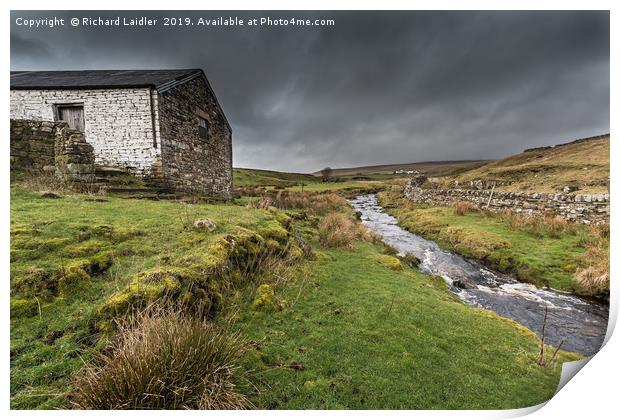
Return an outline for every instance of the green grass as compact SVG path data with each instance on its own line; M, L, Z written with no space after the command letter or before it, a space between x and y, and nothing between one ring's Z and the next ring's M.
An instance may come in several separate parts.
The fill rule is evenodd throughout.
M105 202L86 201L90 198L83 195L66 196L60 199L43 198L14 185L11 189L11 283L15 282L33 268L52 272L69 263L102 251L111 251L114 255L114 263L106 272L78 285L71 293L53 298L39 298L40 315L11 318L11 407L16 408L55 408L66 403L64 393L68 388L70 377L96 349L100 334L94 327L92 320L97 309L114 293L124 288L133 275L143 270L164 265L170 260L189 254L197 247L201 247L235 230L239 226L258 230L273 227L275 217L267 211L226 204L208 205L187 205L179 202L139 200L108 197ZM214 233L183 231L184 221L192 222L200 218L210 218L218 225Z
M316 242L317 230L310 220L293 224L317 252L317 258L289 268L288 281L278 281L278 272L266 272L261 282L275 285L274 308L267 312L257 303L256 284L247 284L230 296L224 315L236 314L236 328L255 346L244 358L244 366L252 375L252 384L240 387L258 408L512 408L537 404L551 397L559 380L559 364L543 368L535 363L539 342L531 332L489 312L463 305L446 288L443 281L393 263L393 257L386 258L380 245L357 242L352 249L323 249ZM72 375L108 342L95 323L97 310L113 294L123 289L138 272L168 265L243 227L259 232L277 231L279 214L235 204L204 204L188 205L180 202L127 199L111 196L100 202L84 195L67 195L59 199L45 199L18 186L11 187L11 284L36 269L49 272L105 251L114 254L114 262L106 272L79 282L64 295L38 298L36 310L11 317L11 408L65 408ZM209 218L217 224L215 232L184 230L183 226L200 218ZM560 361L571 360L578 356L560 352ZM12 293L12 302L20 296Z
M261 392L251 392L250 398L258 408L295 409L469 409L526 407L543 402L553 395L559 379L559 365L543 368L535 363L539 342L531 332L485 310L468 307L456 299L445 287L443 280L423 275L410 269L395 271L379 263L382 247L358 242L354 249L326 249L319 260L309 263L309 274L276 290L276 295L290 302L290 307L281 312L263 313L242 310L237 324L244 335L254 340L255 348L247 358L247 367L256 370L254 384ZM573 355L561 352L560 361L574 359Z
M378 180L364 181L345 180L340 182L322 182L320 181L312 183L306 183L303 187L303 191L308 192L344 191L361 191L381 189L385 187L385 183ZM299 192L302 190L302 185L296 185L288 188L289 190Z
M517 276L519 280L528 282L541 286L548 286L558 290L573 292L575 285L575 272L585 252L584 241L587 231L585 226L576 226L576 234L555 235L541 230L536 232L514 229L499 217L487 216L477 212L457 216L452 207L439 207L417 206L406 203L402 199L392 200L388 194L381 194L380 198L382 203L388 207L388 211L399 220L400 225L407 230L437 242L443 247L481 261L491 268ZM450 232L460 228L462 238L451 239Z
M233 183L235 187L264 187L268 189L274 188L285 189L293 191L321 192L349 190L350 191L364 191L380 189L386 186L385 181L390 181L396 179L402 178L402 175L398 177L390 174L373 174L368 176L369 180L355 180L353 176L342 177L334 182L323 182L320 177L314 176L310 174L292 173L253 169L234 168L233 171Z
M235 187L258 186L274 186L285 187L294 185L302 182L307 183L311 183L320 182L321 179L309 174L280 172L275 171L256 169L234 168L233 171L233 184Z

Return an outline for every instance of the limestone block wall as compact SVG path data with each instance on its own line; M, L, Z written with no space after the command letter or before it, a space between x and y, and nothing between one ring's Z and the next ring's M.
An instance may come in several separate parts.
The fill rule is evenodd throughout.
M55 106L65 104L84 104L85 139L93 146L97 164L121 167L139 175L149 175L153 165L157 165L161 151L158 139L158 117L157 95L148 88L132 88L128 89L43 90L11 90L10 95L10 118L46 121L56 121ZM155 130L156 138L152 137Z
M487 207L491 211L495 212L507 209L520 213L526 213L540 215L551 213L558 215L572 222L588 224L594 224L609 223L610 207L610 194L562 194L514 192L500 192L489 189L482 190L476 189L455 189L423 188L417 180L412 179L407 185L404 191L405 196L416 203L449 206L458 201L465 201L473 203L480 207Z
M197 192L229 200L232 195L232 133L224 117L220 111L213 93L203 78L197 78L173 88L159 95L159 119L161 135L162 165L162 173L166 186L175 190ZM208 121L208 140L201 139L199 132L198 116Z

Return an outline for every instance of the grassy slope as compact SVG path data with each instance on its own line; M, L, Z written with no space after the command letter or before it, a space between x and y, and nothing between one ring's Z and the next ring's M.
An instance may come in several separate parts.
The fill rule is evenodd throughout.
M553 192L567 185L574 184L584 185L579 192L588 193L609 192L610 158L610 140L608 135L606 138L592 140L561 145L548 149L534 150L514 155L485 165L479 168L462 173L450 180L457 180L461 183L477 179L486 179L512 181L510 185L501 187L502 190L513 191L526 191Z
M250 395L259 408L297 409L330 408L377 409L381 408L438 409L513 408L534 405L551 397L559 380L559 365L543 368L536 365L537 340L532 333L487 311L464 306L445 287L441 279L425 276L414 270L393 271L379 264L380 246L358 243L355 248L326 250L323 257L311 264L311 273L303 282L285 285L276 292L292 304L290 308L278 313L261 313L242 311L239 325L243 333L258 343L247 365L256 371L253 383L261 390ZM562 352L561 362L572 356Z
M237 324L245 337L259 342L258 349L248 355L245 367L255 369L254 386L246 389L258 408L399 408L459 408L520 407L538 403L552 396L559 378L559 366L540 368L535 362L538 340L527 331L488 312L463 305L446 290L442 282L409 269L394 272L378 263L382 247L358 242L353 250L321 250L319 259L309 262L290 283L277 287L278 295L290 302L290 308L276 314L252 311L253 288L248 286ZM267 212L234 205L206 205L186 206L178 202L133 200L110 197L107 202L92 202L79 195L56 200L44 199L14 186L11 198L12 222L12 273L18 274L28 266L56 267L75 243L76 230L84 226L107 225L140 233L113 244L100 237L96 249L112 249L119 254L110 270L79 288L74 294L43 303L40 317L11 319L11 404L13 408L54 408L66 403L64 395L71 376L92 353L97 336L87 328L92 312L110 295L124 286L132 273L192 251L197 241L210 240L201 234L182 231L182 219L212 218L219 226L213 237L227 233L239 225L254 228L269 225L274 217ZM28 250L27 241L46 248L40 252ZM312 227L303 226L310 238L317 233ZM301 364L303 370L287 368L294 362ZM562 352L561 360L574 357ZM25 227L35 228L29 234Z
M144 269L164 264L167 259L190 253L196 244L207 242L231 231L238 225L254 229L271 223L272 216L265 211L230 205L198 205L189 207L181 203L169 201L133 200L110 197L107 202L85 201L85 196L77 195L55 200L42 198L14 186L11 192L11 249L11 267L12 279L21 275L31 266L52 270L75 259L76 250L81 250L81 256L107 249L115 253L115 262L107 272L80 287L74 294L41 302L41 317L11 319L11 403L14 408L54 408L66 401L61 393L67 389L69 376L83 365L82 358L87 360L94 349L92 345L97 338L87 326L94 311L111 295L125 286L132 275ZM112 226L116 232L134 232L134 237L116 242L103 237L84 241L77 240L78 232L86 226L94 227L103 225ZM214 220L219 228L211 235L182 231L183 217L191 221L205 217Z
M233 171L233 183L235 187L256 186L279 186L284 187L303 182L308 183L318 182L317 178L309 174L291 173L256 169L234 168Z
M410 231L437 242L443 247L475 259L481 260L487 265L500 271L514 274L521 280L539 285L546 285L558 290L573 291L575 271L585 251L583 238L588 234L585 226L576 227L577 234L551 235L544 231L534 233L511 228L506 222L496 217L486 216L479 213L469 213L459 217L451 207L434 207L416 206L406 203L401 199L393 200L386 194L380 195L382 203L387 206L390 213L398 219L401 226ZM449 228L463 228L471 240L464 243L450 242L444 233ZM482 256L487 251L481 248L491 249L490 255ZM495 246L507 242L509 246Z
M284 188L293 191L300 191L317 192L344 190L355 190L359 189L364 190L382 188L385 186L385 181L393 181L395 176L391 174L374 174L363 180L351 179L354 177L346 177L340 178L335 182L322 182L321 178L310 174L291 173L253 169L234 168L233 173L233 183L235 187L249 187Z

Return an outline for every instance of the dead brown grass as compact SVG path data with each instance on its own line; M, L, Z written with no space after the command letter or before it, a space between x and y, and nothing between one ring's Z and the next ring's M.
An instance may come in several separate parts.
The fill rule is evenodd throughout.
M458 181L460 185L466 185L475 179L496 180L508 185L498 185L498 190L511 191L557 192L567 185L578 184L580 188L579 193L609 193L610 159L610 137L602 138L556 146L552 148L527 151L484 165L480 167L446 179L448 183Z
M79 409L234 409L245 408L250 405L247 399L235 389L239 377L238 364L245 345L237 334L230 333L199 317L188 316L179 310L163 308L147 310L119 326L118 335L107 350L96 357L95 362L86 366L74 377L72 398L73 404Z
M331 213L326 215L319 225L320 244L327 247L350 247L355 240L373 241L373 237L368 229L363 225L348 215L343 213Z
M304 210L307 214L320 215L346 208L349 208L346 199L339 195L334 193L298 192L283 190L276 192L264 193L259 197L252 200L248 203L248 207L255 208L265 209L272 206L282 210L294 210L292 209Z
M107 195L107 188L104 187L97 183L90 183L80 184L67 182L57 177L53 173L31 172L26 173L21 173L15 178L15 183L30 191L37 193L53 193L60 196L73 194L77 193L95 196L103 196Z
M498 217L505 222L509 224L512 229L525 231L537 235L541 235L545 233L552 237L559 237L562 235L573 235L577 233L577 227L574 223L570 223L560 216L549 214L543 216L526 213L518 213L505 209L498 213Z
M610 257L609 246L610 228L608 224L603 225L593 225L588 228L588 234L584 239L584 244L586 251L580 263L582 267L577 269L575 276L577 290L582 294L594 296L608 296L610 289Z
M478 212L479 208L475 204L465 201L458 201L453 204L453 207L455 215L463 216L464 215L468 213Z

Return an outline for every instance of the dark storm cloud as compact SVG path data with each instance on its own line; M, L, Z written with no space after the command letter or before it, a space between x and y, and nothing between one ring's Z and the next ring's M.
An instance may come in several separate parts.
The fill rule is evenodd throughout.
M326 165L335 167L434 160L497 158L534 146L548 145L609 131L609 15L605 12L242 12L131 12L125 13L13 12L11 31L11 69L204 68L233 127L235 166L301 171L317 170ZM61 28L29 30L15 25L15 17L121 16L236 16L245 18L266 15L274 17L335 18L334 27L199 28L195 27L153 28Z

